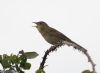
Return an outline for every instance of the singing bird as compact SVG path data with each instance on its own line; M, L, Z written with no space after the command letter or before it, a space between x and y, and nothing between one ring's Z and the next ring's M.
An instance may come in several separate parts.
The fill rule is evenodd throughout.
M41 34L46 41L51 44L54 45L61 43L63 43L69 46L73 46L74 48L82 51L86 51L85 48L84 48L78 44L73 41L62 33L55 29L49 26L46 22L42 21L38 21L40 22L32 22L36 24L36 26L33 26L37 28L37 29Z

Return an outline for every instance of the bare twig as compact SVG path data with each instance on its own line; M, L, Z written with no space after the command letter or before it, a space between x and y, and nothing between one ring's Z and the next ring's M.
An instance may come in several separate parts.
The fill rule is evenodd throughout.
M93 69L92 73L96 73L95 66L96 65L93 61L88 53L88 52L83 53L87 56L88 60L88 62L90 62L92 66L92 71Z
M49 56L49 53L54 51L59 47L63 45L64 44L58 44L54 46L52 46L46 51L42 61L40 64L39 70L40 70L44 69L44 65L46 61L47 57L48 54Z
M96 65L93 61L87 50L83 47L79 48L77 48L73 47L76 49L83 52L86 56L88 58L88 62L90 62L92 67L92 71L93 69L92 73L96 73L95 67Z
M49 55L49 53L55 51L56 49L65 44L64 43L61 44L61 43L50 47L45 53L45 54L41 63L40 63L39 71L40 71L40 73L41 73L41 70L43 70L45 66L44 65L46 61L47 57ZM92 59L91 59L91 57L90 57L89 53L87 51L85 48L83 48L82 49L80 48L79 49L77 48L77 50L82 51L86 56L88 58L88 62L90 62L92 66L92 69L93 70L92 73L96 73L96 70L95 70L95 65ZM75 48L76 49L76 48Z

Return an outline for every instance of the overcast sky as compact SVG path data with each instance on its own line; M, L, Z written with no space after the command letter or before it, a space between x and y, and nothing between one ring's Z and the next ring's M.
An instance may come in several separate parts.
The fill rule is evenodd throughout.
M100 1L98 0L0 0L0 54L5 54L3 53L9 54L13 53L16 54L21 50L23 49L25 51L35 51L40 55L35 59L30 61L32 64L32 66L30 70L25 72L30 73L35 73L35 70L38 69L39 65L42 60L42 57L47 49L51 46L50 44L46 42L37 30L37 29L32 27L32 25L35 25L31 23L34 21L44 21L48 23L51 27L55 28L63 33L74 41L86 48L93 59L93 61L97 64L96 67L97 73L100 73ZM46 64L47 65L45 68L46 73L81 73L81 71L88 69L92 70L91 69L91 65L88 61L85 55L78 51L73 49L72 47L65 46L60 48L55 52L51 53L48 57Z

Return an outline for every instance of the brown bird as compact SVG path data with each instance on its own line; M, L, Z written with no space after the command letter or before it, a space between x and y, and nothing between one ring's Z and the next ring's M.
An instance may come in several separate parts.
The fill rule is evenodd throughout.
M61 43L67 44L68 46L72 46L76 49L83 51L85 51L85 49L81 46L76 43L67 37L62 33L53 28L49 26L48 25L47 23L43 21L38 21L40 22L32 22L36 24L36 26L35 26L44 38L47 42L53 45L55 45Z

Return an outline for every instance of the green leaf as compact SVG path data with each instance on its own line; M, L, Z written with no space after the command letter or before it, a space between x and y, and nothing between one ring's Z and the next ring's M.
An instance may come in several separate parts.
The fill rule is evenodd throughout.
M45 73L45 72L42 68L41 70L39 69L35 72L38 73Z
M11 54L10 59L13 65L14 64L19 64L20 62L20 58L19 60L18 56L14 55L12 55Z
M93 73L89 70L85 70L81 73Z
M8 68L12 66L9 64L11 64L9 56L5 55L4 55L1 63L3 67L4 68Z
M2 61L2 55L0 55L0 64Z
M24 53L27 59L32 59L38 56L39 55L35 52L26 52Z
M30 69L31 65L30 63L21 63L21 66L19 66L26 70Z
M21 55L19 58L21 62L25 62L23 63L27 62L27 59L25 55Z

